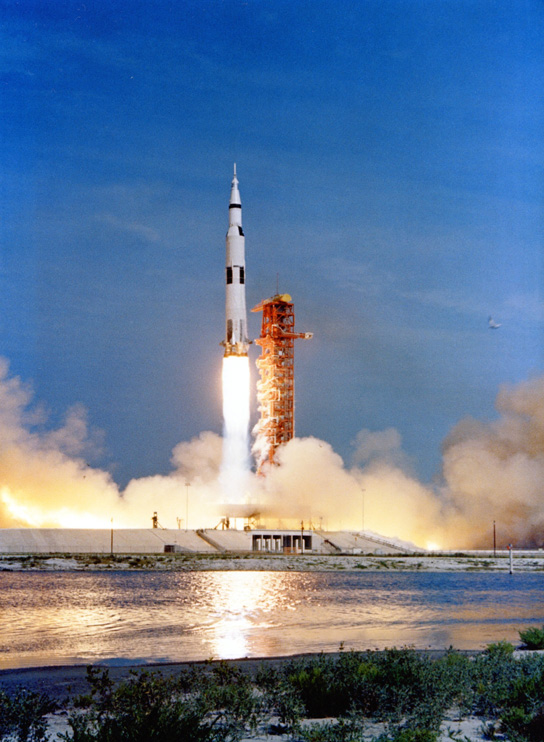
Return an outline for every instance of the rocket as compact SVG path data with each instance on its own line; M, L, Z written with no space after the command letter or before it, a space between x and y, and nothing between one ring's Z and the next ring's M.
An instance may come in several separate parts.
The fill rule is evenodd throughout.
M247 320L245 290L245 239L242 227L242 212L238 181L236 174L236 164L234 164L234 174L231 187L229 206L229 225L226 240L226 331L225 340L221 343L225 349L224 356L247 356L250 342L247 336Z

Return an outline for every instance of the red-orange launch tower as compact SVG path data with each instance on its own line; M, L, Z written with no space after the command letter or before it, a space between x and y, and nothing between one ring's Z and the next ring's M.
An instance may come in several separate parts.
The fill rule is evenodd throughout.
M258 467L259 473L266 460L273 464L276 450L282 444L292 439L294 435L294 340L302 338L307 339L312 337L312 333L294 333L294 305L289 294L278 294L271 298L264 300L252 309L253 312L263 311L261 337L254 342L262 347L261 355L256 362L260 372L260 380L257 385L260 418L258 440L262 445L262 455Z

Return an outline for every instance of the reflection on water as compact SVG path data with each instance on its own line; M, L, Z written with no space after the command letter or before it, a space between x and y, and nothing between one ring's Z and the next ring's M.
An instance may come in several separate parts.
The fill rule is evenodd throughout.
M210 616L211 622L211 631L210 644L213 650L212 654L217 657L226 659L246 656L251 652L248 643L250 634L255 630L266 629L271 626L274 615L287 608L285 582L278 573L262 573L262 579L255 580L252 572L234 572L218 573L209 573L206 588L215 597L213 611Z
M544 624L544 603L541 599L543 577L535 574L429 574L240 572L161 573L128 573L0 573L0 668L34 665L83 663L109 660L170 661L274 655L337 650L342 642L347 649L381 648L394 646L478 648L501 639L517 642L519 629L535 623Z

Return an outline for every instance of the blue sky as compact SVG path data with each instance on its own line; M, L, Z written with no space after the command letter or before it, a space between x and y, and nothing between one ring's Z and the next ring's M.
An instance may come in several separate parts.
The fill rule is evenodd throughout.
M62 1L3 0L0 4L0 158L0 354L9 359L12 372L31 384L49 416L42 425L54 427L73 403L85 405L90 425L104 431L104 450L93 463L109 469L122 486L131 477L170 471L171 448L205 430L221 431L220 377L224 315L224 244L233 161L237 161L246 238L248 307L280 290L294 296L298 329L315 332L312 342L298 342L296 354L297 435L324 438L349 463L358 430L396 428L419 476L427 481L440 471L441 442L454 424L467 415L492 420L498 387L541 373L544 359L544 141L544 4L537 0L376 0L321 2L271 0L168 2L130 0ZM249 315L252 337L259 336L259 315ZM503 325L495 332L486 328L489 314Z

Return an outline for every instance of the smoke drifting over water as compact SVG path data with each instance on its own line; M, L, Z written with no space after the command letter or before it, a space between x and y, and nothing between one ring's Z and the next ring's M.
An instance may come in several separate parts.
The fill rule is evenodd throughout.
M409 471L398 431L360 432L352 465L349 469L328 443L313 438L293 439L279 452L280 466L270 468L265 478L248 473L242 501L257 504L264 525L289 527L304 524L322 528L361 530L364 518L365 529L428 547L432 543L444 548L490 547L493 521L497 521L497 545L542 545L544 525L544 376L499 390L497 402L498 419L487 424L470 419L460 421L444 441L442 481L433 487L420 483ZM162 525L176 528L176 516L183 515L188 495L190 528L215 526L225 499L222 478L222 438L207 431L191 441L179 443L173 451L172 473L132 480L122 493L108 473L86 464L99 442L89 432L84 410L77 406L68 411L63 425L54 431L44 430L43 414L32 407L32 395L19 379L9 376L7 362L0 361L0 527L109 527L111 517L117 527L150 527L152 511L157 511ZM192 483L187 496L185 482Z

